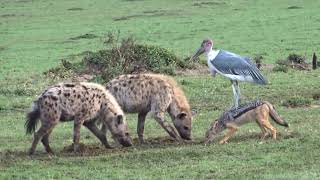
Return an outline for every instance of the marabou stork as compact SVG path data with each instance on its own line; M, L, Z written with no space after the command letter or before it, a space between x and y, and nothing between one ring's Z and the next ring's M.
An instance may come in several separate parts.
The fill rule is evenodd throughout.
M238 81L242 81L256 83L262 85L268 84L266 78L262 75L257 67L252 62L249 58L245 57L223 50L212 50L213 45L213 41L210 39L204 39L200 47L190 59L194 59L204 53L206 54L208 66L213 77L218 73L230 79L231 80L234 97L234 106L238 109L240 98L240 91Z

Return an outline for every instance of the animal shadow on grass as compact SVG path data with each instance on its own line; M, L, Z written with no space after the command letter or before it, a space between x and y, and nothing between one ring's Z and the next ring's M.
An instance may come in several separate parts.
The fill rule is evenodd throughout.
M264 138L266 139L261 140L260 136L260 132L258 133L250 133L239 135L237 135L237 133L228 140L228 143L243 143L247 142L251 140L254 140L258 142L276 142L280 140L284 140L288 139L295 138L299 139L302 138L301 134L297 132L292 132L286 131L288 132L277 132L277 139L275 140L272 139L272 135L270 133L269 135ZM213 144L218 144L218 143L223 137L223 135L219 135L210 143Z
M144 150L148 149L159 148L164 148L180 146L189 146L203 144L203 138L197 138L193 141L181 143L175 141L169 137L158 137L156 138L151 138L145 139L146 144L139 144L137 138L133 139L134 145L133 147L126 148L122 147L118 147L111 149L105 149L102 145L98 143L94 144L84 144L80 143L80 149L79 153L73 153L73 145L66 146L61 150L55 149L55 155L51 155L47 153L43 150L36 151L34 155L30 157L27 151L17 150L7 150L0 152L0 163L5 167L22 159L27 159L42 160L44 161L49 160L56 156L57 157L64 157L95 156L113 154L125 153L129 153L138 149ZM259 133L250 133L243 135L236 135L229 139L229 143L244 143L250 140L255 140L259 141ZM297 132L279 132L278 135L277 140L284 140L294 138L300 139L304 136ZM217 144L220 139L223 135L219 135L211 144ZM271 142L273 140L269 137L263 141Z

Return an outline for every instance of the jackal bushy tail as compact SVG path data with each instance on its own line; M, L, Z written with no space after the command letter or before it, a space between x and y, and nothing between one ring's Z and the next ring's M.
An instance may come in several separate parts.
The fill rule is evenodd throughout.
M36 101L33 103L32 110L28 113L26 119L27 117L26 123L25 121L26 134L33 134L31 133L35 132L36 127L38 123L40 115L40 112L37 101Z
M265 102L265 104L267 104L270 110L270 112L269 112L271 117L274 121L275 122L280 125L287 127L289 127L288 123L280 117L274 108L273 105L269 104L271 103Z

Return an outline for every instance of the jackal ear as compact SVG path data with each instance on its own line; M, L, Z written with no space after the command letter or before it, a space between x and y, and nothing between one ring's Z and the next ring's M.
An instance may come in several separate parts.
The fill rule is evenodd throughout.
M117 124L119 125L123 123L123 115L117 115Z
M186 117L188 115L184 112L182 112L178 114L177 117L177 118L182 119Z
M197 115L198 111L196 109L192 109L191 112L192 116L193 116Z

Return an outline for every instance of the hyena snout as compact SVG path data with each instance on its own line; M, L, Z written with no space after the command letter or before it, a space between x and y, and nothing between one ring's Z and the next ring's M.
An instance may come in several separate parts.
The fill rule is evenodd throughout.
M191 135L192 127L191 123L192 119L192 117L187 115L186 113L182 113L178 114L174 121L173 120L174 125L178 132L181 138L185 139L186 140L190 140L192 139Z
M191 126L184 125L180 123L174 123L174 125L178 132L181 138L186 140L190 140L192 139L191 136Z
M132 146L132 140L129 134L130 133L125 133L125 135L123 136L118 138L119 143L125 147L128 147Z
M175 126L181 138L185 139L186 140L190 140L192 139L191 134L191 127L183 125L179 126Z

